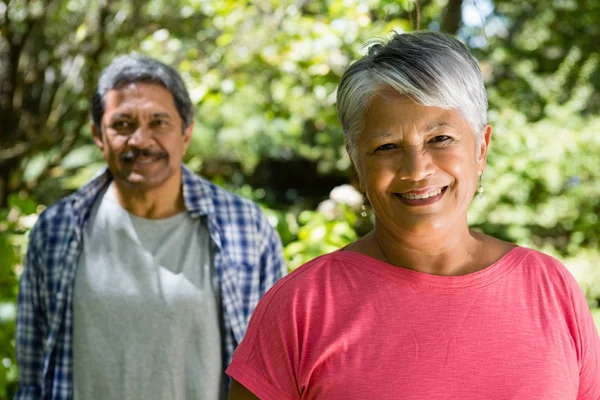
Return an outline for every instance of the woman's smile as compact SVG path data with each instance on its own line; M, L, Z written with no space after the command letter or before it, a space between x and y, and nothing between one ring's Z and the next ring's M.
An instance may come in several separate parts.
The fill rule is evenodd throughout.
M435 203L441 200L445 193L448 186L434 189L427 189L427 191L412 191L401 193L395 193L394 196L404 204L413 207L418 207L427 206Z

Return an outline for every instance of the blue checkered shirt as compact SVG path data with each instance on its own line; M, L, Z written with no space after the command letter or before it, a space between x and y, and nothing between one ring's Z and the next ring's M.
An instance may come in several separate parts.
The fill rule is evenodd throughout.
M106 169L78 191L46 209L32 230L19 288L16 343L20 385L15 399L36 399L69 400L73 398L73 295L78 258L82 249L82 233L91 209L99 195L109 184L113 177ZM223 312L224 352L224 366L229 364L234 349L243 337L251 314L260 298L286 271L279 237L255 204L232 194L201 178L182 165L182 184L186 210L192 218L205 218L214 247L214 266L219 280Z

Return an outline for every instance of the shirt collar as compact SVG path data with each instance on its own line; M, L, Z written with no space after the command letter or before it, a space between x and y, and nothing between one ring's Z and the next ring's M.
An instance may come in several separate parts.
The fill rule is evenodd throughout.
M211 190L210 183L195 174L185 165L181 163L182 175L182 184L185 208L193 218L207 215L213 213L215 209L214 202L211 195ZM109 185L113 178L107 167L104 167L87 183L81 188L73 194L72 207L79 226L82 226L99 194Z
M211 184L207 181L195 174L182 163L182 183L185 206L192 217L204 216L213 213L215 210L215 205L213 200Z

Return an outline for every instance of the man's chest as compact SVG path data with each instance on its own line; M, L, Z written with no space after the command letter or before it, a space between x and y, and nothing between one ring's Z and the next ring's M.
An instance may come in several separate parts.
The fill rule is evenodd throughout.
M152 320L175 321L194 320L197 313L214 314L218 308L218 293L210 249L210 237L206 226L198 220L192 219L184 213L165 220L145 220L129 214L112 199L104 197L92 213L83 234L81 252L76 273L74 299L74 308L77 316L77 310L97 310L98 316L106 315L115 320L137 320L141 326L149 325ZM144 323L144 319L150 319L149 323Z

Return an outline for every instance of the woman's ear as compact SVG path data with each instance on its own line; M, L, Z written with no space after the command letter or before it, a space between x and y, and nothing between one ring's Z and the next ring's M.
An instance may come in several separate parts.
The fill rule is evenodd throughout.
M478 158L477 160L480 170L485 170L486 163L489 146L492 134L492 128L490 124L486 124L482 131L482 138L479 149L478 154Z
M358 182L359 191L364 194L365 193L365 189L363 184L363 180L361 176L360 172L357 167L354 160L353 153L349 145L345 146L348 156L349 156L352 168Z

